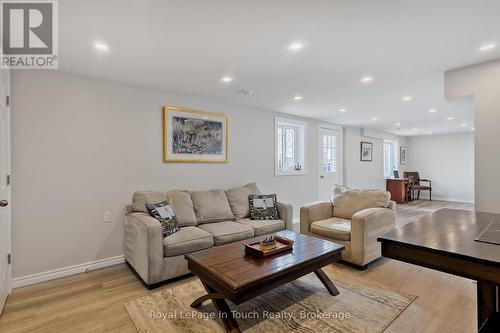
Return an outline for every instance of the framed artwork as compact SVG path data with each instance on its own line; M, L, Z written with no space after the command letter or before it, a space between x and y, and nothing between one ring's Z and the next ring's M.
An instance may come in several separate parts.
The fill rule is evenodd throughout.
M163 155L164 162L188 162L211 163L223 163L227 162L228 127L228 117L224 114L214 113L187 109L170 106L164 106L163 111Z
M407 149L405 146L401 146L400 149L400 164L404 164L403 165L407 163L406 157L406 153Z
M373 143L369 142L361 142L360 160L363 161L372 161L373 149Z

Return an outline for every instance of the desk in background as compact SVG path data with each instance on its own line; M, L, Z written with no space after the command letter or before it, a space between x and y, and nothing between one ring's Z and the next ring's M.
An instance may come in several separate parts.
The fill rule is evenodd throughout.
M412 201L410 191L410 182L408 178L387 178L386 181L386 190L391 193L391 200L392 200L399 204L407 202Z

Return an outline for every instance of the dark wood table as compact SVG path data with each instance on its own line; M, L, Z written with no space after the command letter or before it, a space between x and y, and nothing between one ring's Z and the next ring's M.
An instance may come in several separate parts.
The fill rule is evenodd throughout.
M449 209L441 209L414 222L406 225L378 238L382 245L382 255L386 257L433 269L478 281L477 282L477 306L478 332L500 332L499 319L500 251L500 245L491 244L475 241L476 237L493 222L500 221L500 214L485 213L479 212Z
M218 311L228 332L240 332L239 327L230 310L226 300L230 300L233 304L240 304L307 274L314 272L319 279L325 286L331 295L335 296L340 294L334 284L320 268L340 260L343 245L285 230L275 234L294 240L293 251L262 258L258 258L245 254L244 245L240 242L232 243L185 255L189 270L198 276L207 291L206 295L200 297L190 305L194 308L200 306L205 300L211 300ZM259 241L267 236L261 236L244 242Z
M410 187L410 182L408 178L386 178L386 190L391 193L391 199L397 203L401 204L406 203L412 201Z

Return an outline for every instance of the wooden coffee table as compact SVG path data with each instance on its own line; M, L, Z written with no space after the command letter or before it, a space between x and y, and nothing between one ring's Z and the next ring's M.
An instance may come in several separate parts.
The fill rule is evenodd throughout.
M204 301L211 300L218 311L228 332L240 332L238 325L231 312L226 300L230 300L233 304L240 304L296 279L313 272L325 286L331 295L336 296L339 292L333 283L320 268L340 260L343 245L285 230L275 234L294 240L293 251L264 258L258 258L245 254L244 245L240 242L233 243L215 247L186 255L189 270L198 276L207 291L206 295L199 297L190 306L194 308L200 306ZM265 235L244 241L248 243L264 239Z

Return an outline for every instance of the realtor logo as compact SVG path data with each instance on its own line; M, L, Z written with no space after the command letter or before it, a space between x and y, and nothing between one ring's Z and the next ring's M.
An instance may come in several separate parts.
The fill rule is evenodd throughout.
M24 1L1 0L2 33L2 56L1 67L7 66L13 69L27 69L31 68L36 69L55 69L58 65L57 53L58 49L57 40L57 0Z

